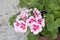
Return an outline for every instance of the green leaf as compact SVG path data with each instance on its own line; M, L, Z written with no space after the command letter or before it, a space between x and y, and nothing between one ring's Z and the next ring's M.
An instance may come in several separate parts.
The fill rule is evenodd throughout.
M42 9L42 6L39 2L39 0L32 0L30 1L31 5L30 4L31 8L38 8L39 10Z
M51 38L56 39L58 34L57 28L56 30L52 31L51 34Z
M57 30L55 30L51 32L47 30L43 30L42 33L43 36L49 38L55 39L57 36L57 32L58 34Z
M58 12L54 11L56 12L54 13L56 17L60 17L60 11L56 11Z
M50 4L49 7L52 11L56 11L56 10L60 9L60 5L59 7L57 4Z
M52 14L47 14L46 17L46 21L47 25L51 25L49 24L53 23L54 19L54 15Z
M47 25L47 26L48 31L52 31L51 32L55 30L56 28L57 30L60 25L60 19L58 19L56 20L52 23L49 25Z
M39 35L35 35L31 33L30 32L27 36L28 40L38 40Z
M14 23L17 16L18 15L20 14L18 12L17 14L12 16L9 20L10 25L14 25L12 24Z
M43 4L42 6L39 2L39 0L20 0L19 6L20 5L22 7L33 8L37 8L40 9L38 10L43 9ZM30 3L30 5L27 4Z
M26 7L28 8L29 7L28 2L29 4L30 0L20 0L20 4L19 2L20 7L23 7L21 8Z
M30 27L27 27L27 32L30 32Z
M47 30L43 30L42 33L43 36L45 37L49 37L50 39L51 35L51 32Z

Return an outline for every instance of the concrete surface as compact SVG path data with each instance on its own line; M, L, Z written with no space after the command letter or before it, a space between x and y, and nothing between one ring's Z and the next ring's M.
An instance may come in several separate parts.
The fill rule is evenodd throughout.
M26 33L22 34L24 33L16 33L14 29L10 24L9 26L9 18L13 15L20 11L18 7L19 1L20 0L0 0L0 40L27 40L26 34L27 35Z

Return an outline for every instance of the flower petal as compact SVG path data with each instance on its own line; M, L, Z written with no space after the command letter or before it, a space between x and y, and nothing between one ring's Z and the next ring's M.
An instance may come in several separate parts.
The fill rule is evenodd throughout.
M36 18L37 16L38 18L38 16L40 13L40 11L36 8L34 8L33 12Z
M34 22L31 24L30 30L31 28L31 32L33 32L33 34L37 34L42 31L42 29L41 25Z

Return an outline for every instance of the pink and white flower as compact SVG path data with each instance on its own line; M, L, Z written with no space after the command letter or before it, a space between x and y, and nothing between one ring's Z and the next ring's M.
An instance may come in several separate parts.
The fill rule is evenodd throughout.
M23 21L18 21L20 22L15 22L14 25L16 31L19 32L23 32L21 33L27 32L27 26L25 22Z
M17 31L17 32L22 32L22 33L27 32L27 28L29 26L31 30L31 31L33 34L37 34L42 31L42 27L44 27L45 26L45 19L42 19L42 17L40 11L37 8L34 8L33 13L34 13L34 16L31 16L30 11L32 11L32 9L29 10L29 9L25 9L21 11L21 13L17 16L17 18L16 18L16 22L14 22L14 27L16 32ZM22 20L19 20L19 19L22 19ZM35 16L35 17L34 17Z
M41 13L40 15L39 13L38 17L35 18L39 18L42 19Z
M16 32L19 32L19 29L18 28L20 24L20 21L16 21L15 23L14 21L14 27Z
M20 13L22 19L24 19L28 18L28 15L29 17L27 10L26 12L24 11Z
M28 18L26 22L27 24L28 25L30 26L30 24L37 21L35 19L32 15L30 18L29 16L29 20Z
M16 19L17 20L21 19L21 15L18 15Z
M37 16L41 13L40 12L37 8L34 8L33 12L35 17L39 17Z
M37 23L41 25L42 25L43 28L45 25L45 20L40 18L36 18Z
M33 9L27 10L29 9L25 9L21 11L20 15L18 15L16 20L18 20L22 18L25 22L26 20L30 15L29 12Z
M27 19L29 15L28 14L24 14L23 16L22 14L22 18L26 23L26 19Z
M25 14L29 14L30 11L32 11L32 9L25 9L21 10L21 13Z
M41 25L36 23L37 22L33 22L31 25L30 29L32 30L30 31L34 33L32 34L37 34L42 31L42 29Z

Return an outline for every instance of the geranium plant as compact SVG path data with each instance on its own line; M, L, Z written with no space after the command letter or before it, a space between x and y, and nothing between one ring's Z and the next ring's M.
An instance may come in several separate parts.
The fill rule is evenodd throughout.
M38 40L38 37L41 36L47 37L53 39L54 40L57 36L58 32L58 28L60 25L60 10L59 6L60 8L59 3L60 1L58 0L53 0L55 1L49 0L20 0L20 4L19 2L20 7L25 8L18 13L12 17L11 17L9 21L11 25L13 25L15 29L16 32L22 32L23 33L28 32L27 38L29 39L27 40Z
M31 10L26 9L21 11L21 12L17 17L15 22L14 23L14 27L17 32L23 32L21 33L27 32L27 27L29 27L31 32L34 34L37 34L42 31L42 29L45 25L45 19L42 18L40 11L35 8L33 9L35 10L29 9ZM34 16L31 16L30 10L31 11L33 11Z

